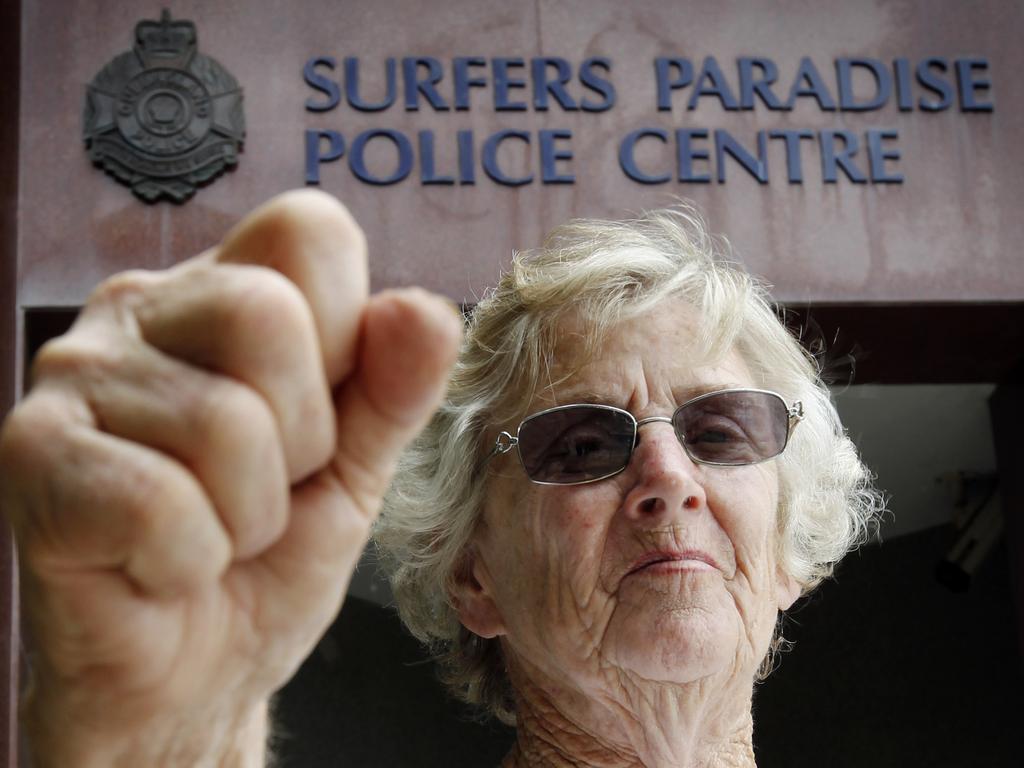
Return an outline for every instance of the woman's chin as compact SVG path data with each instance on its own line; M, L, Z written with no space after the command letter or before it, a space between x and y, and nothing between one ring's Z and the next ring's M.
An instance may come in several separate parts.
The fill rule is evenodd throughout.
M679 684L691 683L734 668L738 641L735 617L729 618L719 610L710 610L706 607L678 607L648 616L635 612L617 627L610 627L617 630L608 657L613 664L645 680Z

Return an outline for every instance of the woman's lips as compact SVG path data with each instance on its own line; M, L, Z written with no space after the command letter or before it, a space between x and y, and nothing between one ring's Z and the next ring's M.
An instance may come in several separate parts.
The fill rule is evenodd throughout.
M680 552L659 550L647 553L633 563L627 575L631 575L639 572L652 573L670 573L689 570L694 571L707 571L720 570L719 566L709 554L696 550L689 550Z

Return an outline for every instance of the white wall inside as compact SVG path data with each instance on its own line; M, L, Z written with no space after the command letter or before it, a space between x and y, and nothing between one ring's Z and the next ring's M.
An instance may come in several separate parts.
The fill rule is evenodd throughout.
M930 527L949 523L952 519L954 498L949 485L942 478L958 471L994 473L996 465L987 400L995 388L989 384L969 385L869 385L853 386L834 393L842 420L865 462L877 476L877 485L889 496L889 509L880 531L883 541Z

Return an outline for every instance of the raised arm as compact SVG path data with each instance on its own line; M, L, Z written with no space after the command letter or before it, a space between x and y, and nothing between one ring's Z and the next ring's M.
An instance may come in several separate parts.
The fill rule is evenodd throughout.
M164 272L128 272L101 284L68 334L45 345L36 359L32 391L7 419L0 437L0 502L17 538L22 597L32 655L30 685L22 700L22 715L36 766L261 766L263 762L268 698L291 676L337 613L401 448L420 430L440 400L460 335L460 319L445 301L414 288L368 296L364 237L347 210L327 195L304 190L280 196L248 216L215 248Z

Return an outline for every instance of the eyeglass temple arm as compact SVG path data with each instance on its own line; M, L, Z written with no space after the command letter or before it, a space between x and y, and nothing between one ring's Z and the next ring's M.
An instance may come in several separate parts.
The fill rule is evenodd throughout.
M804 407L802 401L795 401L788 409L787 413L790 420L794 422L799 422L804 416Z
M502 431L497 435L490 457L506 453L518 444L518 437L512 435L506 431Z

